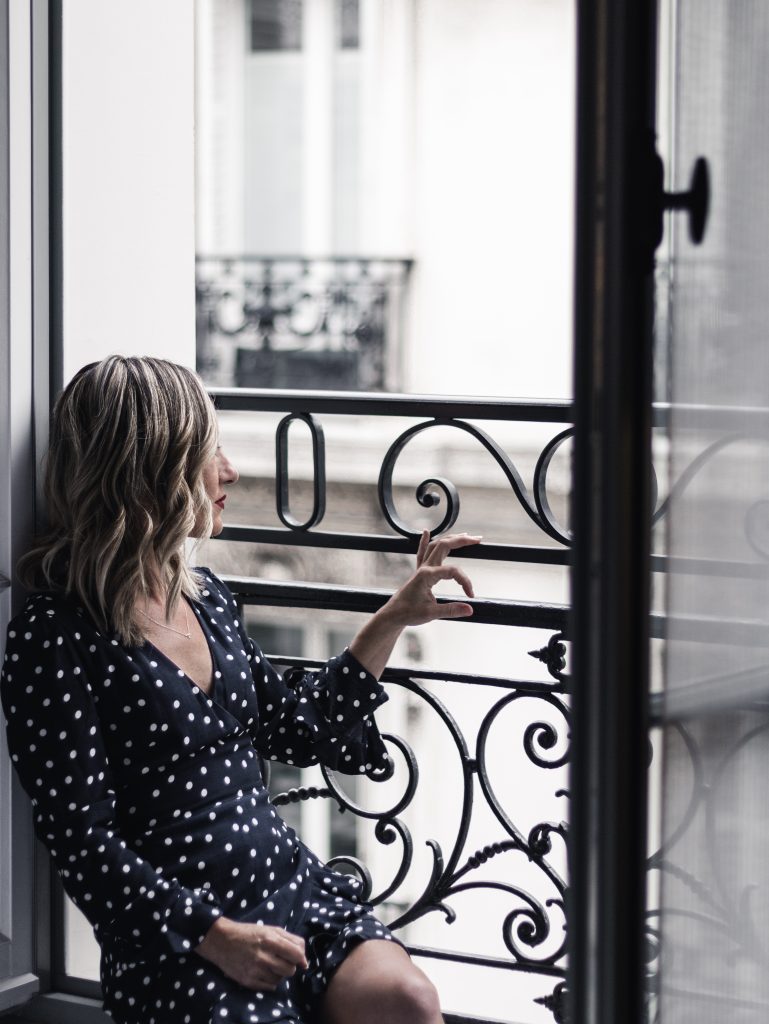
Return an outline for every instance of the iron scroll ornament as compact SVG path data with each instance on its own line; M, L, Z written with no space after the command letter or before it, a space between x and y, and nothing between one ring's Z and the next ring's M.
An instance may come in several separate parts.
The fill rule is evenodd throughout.
M516 966L525 970L553 968L565 953L565 935L550 952L539 951L553 931L553 913L563 920L566 885L548 861L554 834L566 841L567 825L563 822L539 822L525 833L520 831L502 807L489 779L486 756L488 733L500 713L512 702L522 699L545 701L568 723L568 707L546 688L532 692L513 691L496 700L484 717L478 737L476 757L472 757L464 734L443 701L411 678L398 682L423 699L445 725L459 755L463 778L460 825L447 857L437 839L427 839L434 863L422 892L389 926L396 930L432 912L442 912L449 924L457 918L448 901L451 897L470 890L496 890L512 896L518 903L506 916L502 925L502 939ZM375 835L378 842L388 845L400 839L402 855L393 877L378 894L371 896L371 875L348 855L338 859L338 864L346 863L364 884L367 900L376 905L389 898L401 885L412 866L414 849L411 833L400 816L415 796L419 772L415 754L403 739L387 732L382 738L399 749L408 774L402 792L387 809L372 811L354 803L341 789L332 770L321 768L331 798L348 813L376 822ZM524 855L537 868L552 894L542 899L512 883L468 878L483 864L500 855L513 852ZM568 753L547 757L544 752L555 747L561 732L552 722L539 721L528 724L522 737L525 756L535 767L551 770L563 767ZM466 853L476 776L485 801L508 835L471 854ZM567 795L560 789L555 796Z
M530 495L516 467L508 455L485 431L463 420L438 418L412 426L401 433L388 450L384 458L377 485L380 506L386 520L395 531L408 538L417 539L421 531L412 529L398 516L393 495L393 473L398 458L408 443L420 433L434 427L454 427L466 432L479 441L492 456L504 473L522 507L531 520L551 538L567 546L571 543L570 534L556 521L546 497L548 472L553 458L559 447L573 435L574 428L570 427L556 435L545 447L539 457L534 473L534 500ZM416 489L417 501L424 507L435 507L441 500L435 492L436 487L442 492L446 502L446 511L439 525L430 532L433 537L453 527L459 514L460 502L458 490L452 482L442 477L432 477L421 482Z
M707 957L701 958L710 967L734 970L735 988L731 996L725 996L724 1013L731 1004L739 1013L741 986L748 985L751 971L763 979L769 964L769 953L763 925L765 898L755 877L742 875L734 866L735 836L733 828L726 829L718 807L731 806L728 784L738 758L757 740L765 744L769 726L764 705L740 708L740 716L751 710L758 715L758 725L743 719L738 737L711 764L707 764L707 738L703 748L685 723L672 721L666 727L679 735L692 772L691 793L680 814L678 824L647 861L648 872L657 871L668 878L668 891L661 890L662 901L646 909L645 928L647 946L646 981L649 1000L648 1020L656 1022L661 1019L658 1000L662 992L664 975L671 977L680 948L668 925L668 938L664 943L658 921L683 921L707 936ZM689 833L689 852L693 841L703 858L692 864L671 851ZM690 994L683 989L678 995Z
M469 961L551 979L557 989L543 1002L557 1018L558 985L563 986L566 931L566 885L550 855L562 857L568 829L566 822L544 816L523 822L494 789L489 761L490 733L499 731L505 710L513 706L528 709L517 717L516 735L526 762L538 770L561 772L568 755L570 720L567 677L563 671L564 643L561 634L553 635L548 646L555 683L505 680L502 694L492 689L481 720L467 734L443 699L417 670L386 672L384 681L404 688L436 716L457 761L456 820L445 840L411 833L415 825L426 826L416 818L406 823L406 809L413 806L421 774L417 755L406 740L390 731L381 734L389 749L388 769L375 779L393 778L394 788L376 809L368 806L366 800L349 796L335 770L321 767L324 787L307 787L274 797L276 803L324 798L371 827L375 841L393 848L384 878L375 880L360 858L347 854L332 858L328 865L355 875L361 883L361 897L376 906L392 901L388 926L395 931L430 914L438 913L450 924L462 917L462 908L452 906L457 896L462 904L483 892L496 894L495 913L499 912L498 934L510 959L475 953ZM495 820L487 843L477 850L469 844L474 807L480 796L479 808L490 810ZM430 859L417 863L415 854L421 838L429 849ZM398 895L408 876L418 883L405 900ZM505 860L509 862L502 875L483 866ZM519 877L509 857L527 865L525 878ZM478 677L448 676L447 681L475 683ZM560 787L553 794L556 799L568 796ZM314 666L302 660L303 670ZM396 764L402 772L394 779ZM488 680L496 687L502 680Z
M319 524L325 515L326 495L325 454L325 439L322 425L309 413L298 412L287 415L280 422L276 431L276 501L278 517L285 526L294 531L307 531ZM308 426L312 441L313 463L313 506L311 514L305 522L301 522L292 515L290 508L288 456L288 436L290 427L293 421L302 421Z
M559 432L542 449L535 465L531 496L510 456L483 430L465 421L451 418L437 418L414 425L400 434L387 451L382 464L377 485L380 508L388 524L402 536L414 540L419 538L420 530L412 528L397 514L393 493L393 474L399 456L410 441L425 430L440 426L456 427L477 439L492 456L504 473L519 503L534 524L550 537L564 546L570 547L574 541L571 531L558 522L548 499L548 474L554 458L563 445L573 438L575 428L571 426ZM759 434L730 433L708 444L681 472L664 497L660 496L657 476L654 467L650 466L650 514L653 526L667 515L673 502L679 499L702 469L725 448L741 442L767 440ZM457 487L445 477L428 477L416 487L416 499L423 508L440 505L442 493L447 508L440 522L431 531L431 536L438 536L451 528L457 520L460 509L460 497ZM745 513L745 535L749 544L762 559L769 561L769 542L762 534L769 534L769 501L756 501Z

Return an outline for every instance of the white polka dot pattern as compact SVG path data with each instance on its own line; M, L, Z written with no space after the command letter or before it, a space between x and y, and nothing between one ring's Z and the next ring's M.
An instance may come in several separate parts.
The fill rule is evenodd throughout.
M232 593L208 570L199 570L204 581L201 599L192 603L210 645L214 686L210 697L151 644L128 648L98 630L75 604L59 595L35 595L9 627L0 688L12 760L32 801L36 833L49 849L69 895L90 920L101 945L105 1005L118 1023L302 1020L334 969L357 940L391 937L358 896L358 883L323 866L278 816L262 782L257 754L298 765L322 762L346 772L375 774L389 763L371 712L387 698L380 685L347 650L316 673L293 670L282 679L244 632ZM270 993L248 994L192 952L220 913L237 919L281 925L306 937L311 969Z

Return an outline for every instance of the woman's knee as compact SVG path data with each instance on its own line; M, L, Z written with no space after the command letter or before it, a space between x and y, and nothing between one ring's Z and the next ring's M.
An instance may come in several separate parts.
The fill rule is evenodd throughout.
M392 1019L399 1024L436 1024L441 1021L440 1002L437 990L426 976L415 967L398 973L391 981L385 1001L392 1014Z
M442 1020L438 993L425 974L413 962L403 948L394 943L372 942L363 943L356 947L333 975L324 1002L324 1024L440 1024Z

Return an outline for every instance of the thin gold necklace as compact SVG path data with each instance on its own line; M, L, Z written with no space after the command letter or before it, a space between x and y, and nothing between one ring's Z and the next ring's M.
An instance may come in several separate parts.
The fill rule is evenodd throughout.
M161 622L153 617L147 612L141 609L137 610L152 622L164 629L172 632L178 635L191 639L191 632L190 632L188 615L186 605L184 605L186 632L177 629Z

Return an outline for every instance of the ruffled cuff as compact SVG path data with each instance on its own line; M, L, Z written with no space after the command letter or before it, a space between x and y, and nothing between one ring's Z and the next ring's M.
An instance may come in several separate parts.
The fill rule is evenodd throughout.
M212 925L222 915L216 897L209 889L201 889L187 890L187 895L181 895L167 912L166 918L160 926L163 944L169 952L183 954L192 951L202 942Z
M389 700L381 683L363 667L347 647L340 655L330 659L322 672L322 680L327 688L332 729L338 734L346 734L350 728L363 721L367 721L377 708Z
M358 660L348 648L341 654L331 659L321 672L321 682L327 693L329 725L332 735L326 745L323 760L327 766L346 774L364 774L375 779L388 778L392 771L391 760L373 717L374 711L389 699L382 685Z

